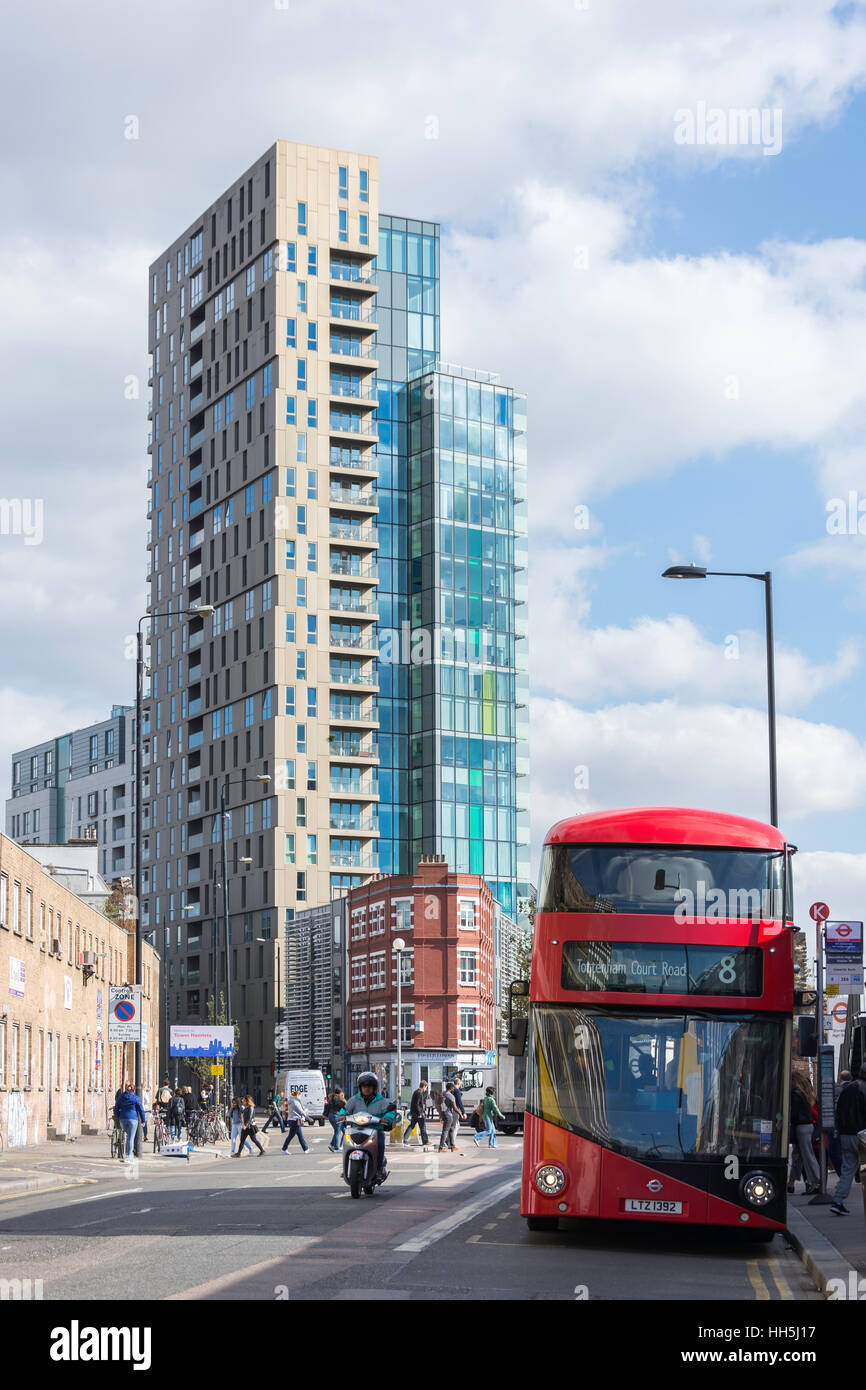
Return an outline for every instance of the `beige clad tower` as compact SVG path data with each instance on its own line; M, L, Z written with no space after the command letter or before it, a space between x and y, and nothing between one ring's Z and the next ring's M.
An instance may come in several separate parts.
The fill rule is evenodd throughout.
M375 284L369 271L378 246L378 171L375 157L278 141L179 236L150 266L151 438L150 634L143 737L142 921L163 954L170 1024L204 1021L209 999L226 990L221 834L226 834L231 1010L242 1028L235 1082L247 1089L266 1088L273 1051L272 1025L280 933L297 908L326 902L344 870L354 883L376 871L376 654Z

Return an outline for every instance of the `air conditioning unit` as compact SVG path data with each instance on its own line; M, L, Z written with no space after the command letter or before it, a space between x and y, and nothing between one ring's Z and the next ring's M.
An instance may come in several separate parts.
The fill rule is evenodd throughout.
M90 951L83 951L81 960L82 966L86 969L95 970L97 965L97 953Z
M51 952L59 956L62 955L62 944L61 939L55 937L52 940Z

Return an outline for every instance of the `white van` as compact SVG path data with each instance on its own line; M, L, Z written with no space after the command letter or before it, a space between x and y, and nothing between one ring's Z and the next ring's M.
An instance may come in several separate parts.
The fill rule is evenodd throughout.
M282 1098L288 1097L293 1089L300 1091L300 1099L306 1107L309 1119L317 1121L320 1126L324 1126L324 1110L326 1094L325 1078L320 1070L290 1070L278 1073L274 1079L274 1086Z

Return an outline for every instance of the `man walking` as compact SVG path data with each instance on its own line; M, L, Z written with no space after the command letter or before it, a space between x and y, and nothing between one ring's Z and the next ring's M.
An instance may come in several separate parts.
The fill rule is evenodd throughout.
M418 1128L423 1148L427 1148L429 1143L426 1125L426 1114L428 1082L423 1079L410 1098L410 1106L409 1123L403 1138L403 1145L408 1146L411 1133L413 1129Z
M497 1104L493 1088L488 1086L482 1104L482 1112L481 1119L488 1138L488 1148L497 1147L497 1141L495 1125L495 1118L505 1119ZM477 1148L483 1134L475 1134L472 1139Z
M455 1147L454 1136L458 1120L458 1113L456 1103L453 1096L454 1086L453 1082L448 1082L442 1094L442 1129L439 1147L440 1152L446 1149L456 1152L461 1152Z
M275 1090L268 1103L268 1117L262 1128L262 1132L266 1132L274 1122L278 1123L281 1129L281 1133L285 1133L285 1124L282 1117L281 1104L282 1099L279 1091Z
M303 1152L308 1153L310 1148L306 1141L303 1130L307 1117L307 1111L300 1097L299 1089L293 1089L287 1104L287 1115L288 1127L286 1137L282 1147L282 1152L288 1154L289 1145L294 1137L298 1137Z
M461 1085L459 1080L453 1083L453 1096L456 1108L455 1133L459 1138L459 1125L461 1121L466 1122L467 1118L463 1104L463 1094Z
M835 1119L841 1150L841 1173L836 1186L830 1210L834 1215L850 1214L843 1203L849 1193L859 1162L859 1132L866 1129L866 1063L860 1069L859 1078L845 1086L837 1101Z

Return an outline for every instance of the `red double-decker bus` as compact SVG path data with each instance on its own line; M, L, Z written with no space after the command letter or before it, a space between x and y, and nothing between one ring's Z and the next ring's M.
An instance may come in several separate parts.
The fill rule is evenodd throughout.
M794 849L776 828L741 817L694 809L652 807L576 816L554 825L545 842L535 922L528 1019L511 1021L511 1052L528 1048L521 1211L532 1230L554 1229L560 1217L701 1223L742 1229L763 1240L784 1229L793 970L790 856Z

